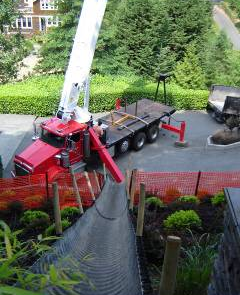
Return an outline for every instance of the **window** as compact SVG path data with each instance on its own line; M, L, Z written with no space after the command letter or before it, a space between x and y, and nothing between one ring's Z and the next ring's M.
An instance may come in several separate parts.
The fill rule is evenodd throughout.
M58 136L52 133L51 133L44 129L42 129L41 140L46 143L47 143L52 146L59 148L65 147L64 146L65 142L65 138L63 137Z
M21 28L28 29L30 28L31 30L32 26L32 17L23 17L16 20L16 28Z
M58 17L52 16L48 16L50 17L46 17L46 19L47 27L56 26L58 26L59 22L59 21Z
M56 8L54 4L54 0L40 0L40 9L43 10L55 10Z

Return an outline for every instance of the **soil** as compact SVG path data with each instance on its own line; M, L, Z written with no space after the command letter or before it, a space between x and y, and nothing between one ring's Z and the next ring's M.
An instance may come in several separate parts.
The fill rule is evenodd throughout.
M165 207L160 208L156 208L152 205L147 207L145 213L145 221L143 237L144 237L144 243L147 259L149 264L161 265L163 261L164 254L165 248L165 240L168 235L175 235L181 237L182 241L182 246L185 247L191 246L192 242L192 235L199 237L205 233L209 233L211 235L215 235L219 234L223 232L223 219L224 207L220 205L221 206L213 206L211 203L210 198L207 197L201 200L200 204L196 204L179 202L174 202L170 204ZM182 230L183 231L175 230L171 231L167 231L164 229L163 222L168 216L179 210L195 210L198 214L202 221L202 225L201 228L195 228L190 231Z
M147 205L145 212L144 229L143 237L145 252L149 274L153 289L153 294L158 294L159 281L161 268L163 263L165 248L165 243L167 235L175 235L181 237L182 243L182 247L186 248L193 245L193 236L198 240L204 234L208 233L213 238L217 236L219 237L223 230L224 205L212 206L210 196L207 196L198 204L178 202L174 202L165 206L166 207L157 208L153 205ZM179 210L195 210L198 214L202 221L202 224L201 228L195 228L190 231L188 230L176 231L165 231L163 224L164 220L171 214ZM136 226L137 209L135 207L133 218ZM181 253L182 258L184 258L182 252Z

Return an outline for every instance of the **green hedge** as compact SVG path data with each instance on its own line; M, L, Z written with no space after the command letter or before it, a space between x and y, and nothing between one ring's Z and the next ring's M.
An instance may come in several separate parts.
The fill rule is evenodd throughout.
M59 75L49 75L30 78L24 81L0 86L0 113L32 114L42 116L46 116L50 115L57 110L64 78ZM156 88L156 83L150 82L138 77L126 77L104 76L95 75L91 81L90 112L99 112L108 111L114 108L115 98L127 98L129 103L136 101L137 99L146 98L154 99ZM208 96L208 91L204 90L186 90L173 84L167 85L167 94L169 102L178 109L205 109ZM163 92L162 85L160 84L158 101L163 101Z

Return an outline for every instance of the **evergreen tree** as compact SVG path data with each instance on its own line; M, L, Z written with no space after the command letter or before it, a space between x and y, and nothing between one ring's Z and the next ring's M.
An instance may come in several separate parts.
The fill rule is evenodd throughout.
M175 69L174 74L176 82L181 86L185 88L196 89L204 89L205 87L205 78L202 70L200 66L199 65L199 61L198 57L196 53L196 48L194 44L190 44L187 49L183 59L183 61L178 62Z
M182 59L186 48L188 44L195 40L199 41L206 32L210 29L212 22L212 8L210 0L165 0L169 19L170 32L168 43L170 47L177 55L178 60Z
M201 46L202 50L199 55L201 60L202 68L205 74L207 87L213 84L220 83L218 82L223 81L223 77L228 70L229 66L229 51L231 51L232 47L226 35L223 31L219 31L221 32L217 34L214 32L209 32Z
M122 0L121 4L117 13L116 20L116 31L115 35L117 46L115 54L117 60L122 66L130 69L138 74L151 75L155 72L158 65L161 47L165 47L166 43L166 37L168 30L168 22L165 11L164 4L162 1L148 0Z

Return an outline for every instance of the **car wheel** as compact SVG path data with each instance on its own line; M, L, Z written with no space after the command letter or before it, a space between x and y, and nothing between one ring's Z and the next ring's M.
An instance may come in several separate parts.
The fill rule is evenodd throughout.
M117 152L120 154L122 154L128 151L129 149L129 140L128 139L121 142L117 145Z
M146 141L146 136L144 132L140 132L136 134L133 139L133 149L137 151L142 149Z
M151 143L155 142L159 134L159 127L156 125L152 125L147 131L146 136L147 136L147 140L150 144Z

